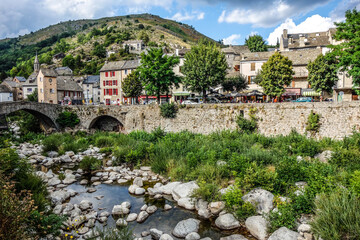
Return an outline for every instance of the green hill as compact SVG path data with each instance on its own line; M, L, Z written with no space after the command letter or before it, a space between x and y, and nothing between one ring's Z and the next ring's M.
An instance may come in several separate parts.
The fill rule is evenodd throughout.
M96 74L106 60L114 60L133 59L139 56L122 49L122 43L127 40L140 39L144 40L148 46L161 47L173 52L175 48L189 47L194 44L201 38L209 38L198 32L191 26L149 14L140 14L138 15L133 15L103 18L95 20L88 19L63 22L50 26L17 38L5 39L0 40L0 78L17 75L27 77L32 71L34 58L37 51L40 63L50 66L59 66L66 65L74 69L75 74ZM59 53L63 53L66 55L65 60L57 59L52 57ZM108 51L116 52L110 56L106 57Z

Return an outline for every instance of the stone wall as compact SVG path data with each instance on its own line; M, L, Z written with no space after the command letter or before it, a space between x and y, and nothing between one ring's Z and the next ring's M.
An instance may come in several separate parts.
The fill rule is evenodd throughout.
M126 132L130 132L134 130L140 130L151 131L159 126L167 131L178 132L184 130L188 130L192 132L208 134L220 130L230 129L233 130L237 128L236 119L239 114L243 114L247 119L251 107L257 110L256 116L259 120L259 132L267 136L276 135L287 135L293 129L300 133L305 133L306 123L311 110L321 115L320 123L321 125L317 138L329 137L335 139L339 139L352 134L353 130L360 130L360 106L357 102L337 103L321 102L323 103L290 103L258 104L219 104L189 105L179 111L175 119L165 119L161 117L158 106L138 106L132 107L127 110L123 109L126 113L125 121L123 124Z

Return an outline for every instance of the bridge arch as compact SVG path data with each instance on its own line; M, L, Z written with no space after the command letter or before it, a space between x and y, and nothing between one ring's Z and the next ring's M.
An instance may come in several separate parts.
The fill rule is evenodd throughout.
M124 131L124 126L121 122L120 120L119 120L115 117L108 115L102 115L95 117L90 123L88 129L95 129L105 131L111 131L120 132Z
M32 102L13 102L9 103L4 103L0 104L0 116L5 119L5 116L16 112L21 110L31 114L35 117L40 121L41 128L45 131L49 131L51 128L56 130L59 129L57 122L56 124L56 119L58 115L59 110L57 106L52 104L47 104Z

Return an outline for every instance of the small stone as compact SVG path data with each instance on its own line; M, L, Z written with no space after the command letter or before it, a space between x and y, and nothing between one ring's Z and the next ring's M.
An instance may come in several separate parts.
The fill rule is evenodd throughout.
M126 221L129 222L135 221L137 218L138 214L134 213L130 213L127 218Z
M136 188L135 191L135 195L143 195L145 193L145 189L143 188Z
M133 182L133 185L137 185L139 187L143 187L143 183L142 178L138 177L136 177Z
M138 216L137 218L137 222L140 223L144 222L149 216L149 214L145 211L141 211Z
M141 207L140 211L141 210L142 211L146 211L146 210L148 206L145 204Z
M92 203L90 201L86 200L82 200L79 205L79 208L82 210L86 210L92 208Z
M231 230L240 227L240 223L239 222L232 214L228 213L227 214L221 215L216 219L215 224L217 227L223 230Z
M146 212L150 213L148 214L153 214L155 211L156 213L157 207L153 205L151 206L149 206L146 210Z
M173 238L168 234L165 234L161 235L161 236L159 240L173 240Z
M119 227L123 226L127 226L127 221L125 219L121 218L119 218L116 222L116 226L121 226Z
M95 188L88 188L87 191L88 193L92 193L97 191L97 189Z
M150 235L151 235L153 239L157 240L161 239L160 238L163 234L163 232L157 229L153 228L151 229L150 230Z
M173 231L173 235L180 238L184 238L190 233L194 232L198 232L199 228L200 221L196 219L190 218L191 219L184 220L179 222L175 227Z
M193 232L189 234L185 237L185 240L199 240L201 238L199 234L195 232Z
M165 204L164 209L166 211L172 209L172 206L168 204Z

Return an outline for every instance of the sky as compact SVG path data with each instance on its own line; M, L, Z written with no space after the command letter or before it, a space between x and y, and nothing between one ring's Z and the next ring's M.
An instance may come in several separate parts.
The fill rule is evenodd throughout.
M103 0L0 0L0 39L8 37L17 37L62 21L82 19L96 19L104 17L143 13L149 13L157 15L163 18L171 19L191 25L198 31L215 40L223 40L225 44L242 45L250 35L259 34L270 44L276 44L277 39L281 36L282 31L285 27L289 33L300 33L325 31L334 26L334 22L344 21L346 10L356 8L360 11L360 0L221 0Z

